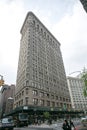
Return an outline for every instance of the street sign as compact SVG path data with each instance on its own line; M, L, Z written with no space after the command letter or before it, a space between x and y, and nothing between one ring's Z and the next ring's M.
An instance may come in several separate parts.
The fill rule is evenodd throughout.
M24 106L23 109L24 110L28 110L28 106Z
M0 86L4 85L4 80L1 79L0 82Z

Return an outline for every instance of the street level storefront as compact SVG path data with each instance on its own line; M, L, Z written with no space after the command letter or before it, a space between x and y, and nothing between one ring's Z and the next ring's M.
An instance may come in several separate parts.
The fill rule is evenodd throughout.
M53 108L48 107L34 106L20 106L22 107L18 107L13 110L10 112L4 115L4 117L11 116L15 117L14 118L14 119L18 119L18 115L21 113L22 113L24 114L25 112L28 117L28 122L29 124L33 123L44 122L46 120L47 120L51 123L52 120L56 120L60 118L71 117L78 117L83 115L84 113L84 111L80 111L68 110L64 110L60 108L57 107Z

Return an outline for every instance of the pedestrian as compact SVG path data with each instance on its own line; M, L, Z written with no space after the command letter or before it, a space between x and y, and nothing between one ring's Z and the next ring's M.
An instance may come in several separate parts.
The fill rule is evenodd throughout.
M63 130L70 130L70 128L69 124L67 120L64 120L63 127L62 125Z
M71 129L72 130L73 127L75 130L75 126L73 122L73 120L72 122L70 118L69 124Z

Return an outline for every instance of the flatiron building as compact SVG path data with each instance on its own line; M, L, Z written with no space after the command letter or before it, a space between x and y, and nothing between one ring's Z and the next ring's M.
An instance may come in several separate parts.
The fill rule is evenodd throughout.
M70 99L69 92L67 84L66 76L64 66L60 48L60 44L58 41L52 34L42 23L32 12L28 12L20 32L21 32L20 49L18 66L17 77L16 85L15 98L15 107L18 107L27 105L49 107L58 107L62 108L66 106L66 108L70 108Z

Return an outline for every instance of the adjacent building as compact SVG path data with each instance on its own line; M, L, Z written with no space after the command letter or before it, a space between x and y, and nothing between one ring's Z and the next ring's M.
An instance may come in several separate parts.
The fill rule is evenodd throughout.
M0 109L1 107L1 89L0 91Z
M13 110L14 103L14 99L15 98L9 97L6 102L6 106L5 113L7 114L11 112L11 110Z
M76 110L82 110L86 111L87 109L87 97L84 97L83 91L84 87L84 82L81 78L73 77L67 77L67 81L70 94L71 100L72 108Z
M18 66L17 77L15 95L15 101L14 106L17 107L29 105L35 106L52 107L61 107L61 108L65 107L70 109L71 105L69 92L67 84L66 76L64 66L61 52L60 48L60 44L59 42L52 34L42 23L32 12L28 12L20 32L21 32L20 49Z
M11 103L8 102L9 98L11 99L11 98L14 99L14 93L15 93L15 85L12 84L12 85L7 85L7 84L4 84L1 89L1 113L2 115L1 116L2 116L10 111L13 109L13 100L10 100ZM9 104L11 105L8 107ZM10 108L10 109L9 108ZM9 109L9 110L8 109Z
M82 2L83 7L87 13L87 0L80 0L81 4Z

